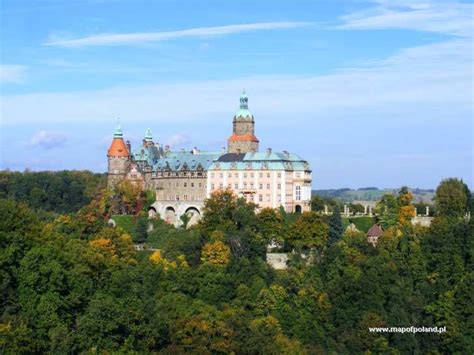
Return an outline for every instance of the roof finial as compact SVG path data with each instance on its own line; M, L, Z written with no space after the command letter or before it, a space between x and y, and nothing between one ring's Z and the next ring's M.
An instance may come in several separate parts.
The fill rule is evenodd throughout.
M240 108L243 109L248 109L248 98L245 92L245 90L244 88L240 97Z
M123 135L120 123L120 119L118 116L117 121L117 126L114 132L114 138L122 138L123 136Z

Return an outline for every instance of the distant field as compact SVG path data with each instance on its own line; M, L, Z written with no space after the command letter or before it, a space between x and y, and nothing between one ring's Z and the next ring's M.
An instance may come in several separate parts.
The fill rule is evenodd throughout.
M355 190L353 189L344 188L342 189L335 189L315 190L311 191L313 195L317 195L321 197L338 199L345 202L361 201L377 201L386 193L397 194L398 190L394 189L363 188ZM434 190L415 189L411 189L414 196L414 202L418 202L431 203L434 196Z

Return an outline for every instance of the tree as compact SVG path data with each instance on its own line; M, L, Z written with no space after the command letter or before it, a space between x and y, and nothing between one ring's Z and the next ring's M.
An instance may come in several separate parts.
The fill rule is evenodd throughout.
M328 241L328 245L331 245L338 241L342 236L343 232L343 228L342 221L339 208L340 207L336 206L333 211L332 214L329 219L329 228Z
M460 180L456 178L450 178L441 181L440 185L437 187L435 195L435 202L437 213L436 215L450 217L463 217L468 209L468 198L465 184Z
M208 243L203 246L201 260L202 262L217 265L222 265L224 266L228 264L230 260L230 248L221 241L219 240L212 243Z
M137 223L135 229L134 238L134 242L138 243L142 243L146 242L148 235L148 231L147 233L148 227L148 220L146 217L142 216L138 218Z
M273 242L282 243L284 238L283 231L284 226L283 223L283 218L280 213L280 212L270 208L263 208L257 215L257 225L258 230L261 234L266 244Z
M416 216L416 212L415 208L412 203L413 198L413 194L412 194L405 185L399 191L397 200L399 209L399 216L398 218L400 225L405 226L410 224L412 218Z
M376 207L377 211L380 216L380 221L379 219L380 224L385 231L391 227L396 227L398 223L399 215L399 211L398 200L391 194L385 194L378 203Z
M320 248L326 244L328 236L328 225L322 221L321 217L314 212L304 212L300 217L290 228L288 239L293 246L297 248Z

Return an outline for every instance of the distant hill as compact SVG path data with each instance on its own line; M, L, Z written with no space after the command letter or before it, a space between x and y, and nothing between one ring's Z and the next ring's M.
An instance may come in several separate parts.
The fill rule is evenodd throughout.
M332 198L340 200L344 202L363 201L378 201L385 193L397 194L399 189L379 189L375 187L364 187L357 189L344 188L338 189L329 189L313 190L311 194L326 198ZM410 189L414 196L414 202L418 202L431 203L434 196L434 189L422 189L416 188L414 189Z

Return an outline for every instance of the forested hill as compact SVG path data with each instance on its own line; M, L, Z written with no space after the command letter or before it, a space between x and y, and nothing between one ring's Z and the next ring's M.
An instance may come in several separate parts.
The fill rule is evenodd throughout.
M133 213L138 237L147 244L152 238L159 250L135 250L133 238L121 227L108 226L107 217L115 207L109 191L102 191L77 212L44 217L43 213L13 199L0 199L0 354L351 354L474 354L472 297L474 284L473 264L474 220L465 218L472 198L465 185L457 178L442 181L436 192L436 216L429 227L411 225L414 208L410 193L402 188L397 196L384 199L380 222L384 229L375 247L368 243L366 233L344 229L338 208L329 217L312 211L290 216L284 210L256 209L256 205L225 191L215 192L205 202L203 218L191 228L176 228L158 219L147 220L147 196L126 182L112 193L127 213ZM271 243L290 255L286 270L274 270L266 262L267 246ZM371 327L407 327L447 329L441 333L410 333L370 332ZM75 201L74 210L83 200L61 197L58 202ZM65 173L54 175L33 175L51 181ZM38 184L38 189L50 193L51 187ZM65 180L87 185L82 179Z
M75 212L90 202L96 192L105 187L106 181L106 174L101 174L93 173L89 171L69 171L47 172L20 172L0 171L0 198L10 198L20 202L24 202L34 209L39 209L50 212L63 213Z
M385 194L392 194L396 195L398 193L398 189L379 189L376 187L365 187L367 188L352 189L348 188L332 189L325 189L313 190L311 194L326 198L332 198L340 200L344 202L362 201L378 201ZM417 203L421 202L426 203L431 203L434 196L435 189L423 189L415 188L410 190L413 195L413 201Z

